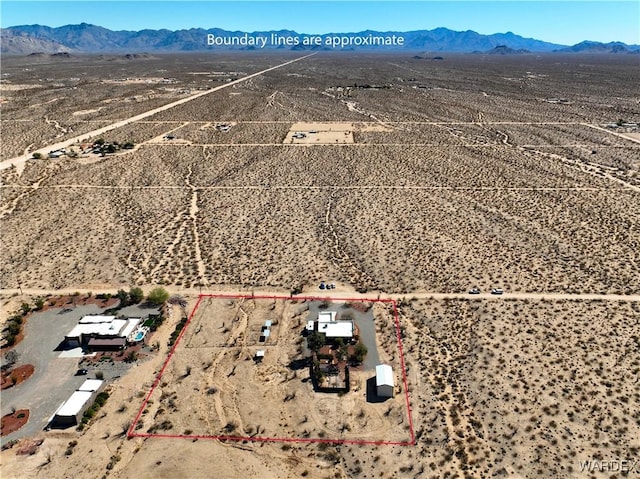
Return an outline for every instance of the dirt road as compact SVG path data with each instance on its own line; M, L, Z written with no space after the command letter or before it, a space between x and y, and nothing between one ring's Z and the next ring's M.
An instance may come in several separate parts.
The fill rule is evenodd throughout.
M506 292L501 295L482 293L474 295L463 292L442 293L438 292L415 292L399 294L390 294L379 292L359 293L341 288L333 290L326 290L314 289L304 292L299 296L316 297L329 297L339 299L393 299L397 300L408 299L477 299L548 300L557 301L561 300L584 301L611 301L640 302L640 294L627 295L594 293L556 293ZM291 293L286 290L238 289L182 288L173 286L164 286L170 294L189 296L196 296L200 294L208 294L272 296L287 296ZM91 292L116 294L118 288L90 289L77 288L55 289L38 289L22 288L22 290L14 289L0 289L0 295L8 295L21 294L31 296L85 294ZM142 286L143 292L148 293L154 286ZM128 290L129 286L123 286L123 289Z
M117 122L112 124L67 140L41 148L33 152L0 162L0 170L6 169L15 164L18 174L21 174L28 159L32 157L33 153L39 153L46 157L49 151L66 148L74 144L82 142L89 138L97 137L109 131L143 119L206 95L237 84L271 71L305 59L317 53L313 53L283 63L249 75L214 88L209 89L165 105Z

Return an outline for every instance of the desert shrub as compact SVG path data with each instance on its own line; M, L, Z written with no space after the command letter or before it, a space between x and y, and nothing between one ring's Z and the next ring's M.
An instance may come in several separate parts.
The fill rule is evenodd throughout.
M7 325L7 329L10 335L12 335L16 336L20 333L21 327L21 325L16 322L12 321L10 321Z
M14 350L10 350L5 354L5 358L6 364L10 366L16 363L20 355Z
M119 305L120 307L124 307L130 304L129 298L129 294L125 291L123 289L119 289L116 294L116 296L119 300L120 301Z
M34 300L35 305L35 309L37 310L39 310L43 309L44 305L44 298L40 297L39 297Z
M161 305L167 301L169 297L169 293L162 287L158 287L151 290L147 298L149 302L155 305Z
M356 362L360 363L363 361L367 354L368 350L367 348L362 342L358 342L355 347L354 350L354 354L353 352L352 359Z
M107 470L112 470L115 465L121 458L119 455L112 455L110 459L110 462L106 465Z
M96 399L95 403L99 405L98 406L102 407L106 401L109 397L109 395L108 393L103 391L96 397Z
M130 289L129 293L129 297L132 304L136 304L141 302L144 298L144 294L141 288L137 287L134 287Z
M317 352L325 345L326 341L325 335L321 333L317 332L312 332L307 338L307 344L310 350Z
M172 346L175 342L179 336L187 321L187 318L185 317L177 324L169 339L168 344L170 346Z

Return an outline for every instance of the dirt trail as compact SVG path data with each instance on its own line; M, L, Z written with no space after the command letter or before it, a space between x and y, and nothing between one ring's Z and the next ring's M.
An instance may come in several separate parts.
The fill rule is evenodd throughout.
M638 192L640 192L640 186L634 185L612 175L599 165L597 166L590 164L586 164L579 161L570 159L564 156L553 153L546 152L534 149L526 150L544 157L560 161L570 166L577 167L580 171L599 178L605 178L620 185L625 188Z
M486 293L471 295L465 292L451 292L447 293L422 291L394 294L374 291L366 293L358 293L354 291L332 290L320 290L315 288L300 294L308 297L344 299L390 299L397 300L430 299L442 300L446 299L493 300L510 300L583 301L607 301L640 302L640 293L629 294L599 293L565 293L541 292L537 293L525 292L506 292L501 295ZM249 289L235 289L234 285L224 289L223 285L218 288L187 288L170 285L164 287L171 295L195 296L202 295L261 296L289 296L291 291L284 289L278 290L253 288ZM0 294L5 296L18 295L36 296L49 295L66 295L94 293L107 293L116 294L121 287L107 288L94 288L73 287L56 289L22 288L8 288L0 289ZM158 285L154 284L140 285L145 294Z
M44 119L46 124L53 125L56 130L60 132L55 137L56 139L61 137L68 133L69 129L62 127L58 121L56 120L52 120L48 119L45 115Z
M467 186L432 186L410 185L272 185L268 189L275 190L403 190L484 191L539 191L543 192L554 191L610 191L612 188L571 186L565 187L503 187L483 186L479 187ZM154 186L144 185L103 185L81 184L58 184L52 185L38 186L44 189L88 189L159 190L186 189L190 186L168 185L158 185ZM216 190L265 190L263 185L247 185L235 186L217 185L215 186L196 186L192 188L199 191ZM34 189L34 185L0 185L0 189L4 188L23 189Z
M0 220L2 220L13 212L20 202L22 200L28 196L33 190L37 190L42 182L50 177L50 175L43 175L37 179L34 183L26 187L23 192L18 195L8 204L0 208Z
M208 284L206 278L206 266L202 258L200 243L200 237L198 232L197 217L199 209L197 205L198 199L198 188L191 183L192 167L189 165L187 174L184 180L185 186L172 188L188 188L191 192L191 196L188 207L179 211L173 218L152 237L152 239L162 232L175 229L176 233L174 239L167 247L162 256L149 272L146 278L144 276L144 271L148 271L153 258L149 256L145 258L139 271L139 281L149 280L153 281L159 279L158 275L163 267L167 265L172 261L179 261L179 255L175 255L175 249L182 243L184 236L190 232L193 237L193 258L197 266L198 276L198 283L204 286Z
M291 64L300 61L316 54L312 53L246 76L211 89L200 92L190 96L148 111L81 135L58 143L41 148L36 151L45 156L50 151L68 147L76 143L82 142L89 138L97 137L107 132L112 130L146 118L201 97L220 90L246 81L268 72ZM0 170L6 169L14 165L19 170L22 168L31 155L21 155L21 156L13 158L0 162Z
M597 125L590 124L586 123L581 123L579 124L599 131L601 131L607 133L632 142L639 143L640 145L640 139L638 139L628 136L615 132L606 129Z
M0 207L0 221L12 213L21 201L25 199L34 191L41 188L42 183L55 175L55 168L48 167L45 172L29 185L12 186L2 185L2 187L13 188L23 188L23 191L7 204ZM21 173L17 171L18 177Z
M186 227L186 221L183 219L172 242L166 249L162 257L149 273L148 278L153 281L156 276L160 271L161 268L170 262L172 258L175 258L174 250L181 242L185 233ZM181 220L183 216L184 212L179 212L174 219L177 220ZM147 266L152 258L147 258L144 265Z
M355 284L357 288L361 287L370 288L374 283L371 277L354 263L345 250L336 231L332 224L331 217L332 203L334 200L333 195L328 201L325 216L325 225L328 232L328 240L330 247L331 255L331 259L338 269L348 272L351 277L350 281Z
M204 286L208 284L206 277L206 266L202 258L200 243L200 238L198 230L198 222L197 215L199 210L198 205L198 188L192 184L190 180L192 173L192 166L189 164L188 173L185 182L190 189L192 194L191 198L191 202L189 210L189 217L192 223L192 230L195 260L197 265L198 279L199 284Z
M153 255L147 253L146 257L143 259L141 267L139 269L140 276L138 278L138 282L152 279L154 274L156 273L165 260L165 259L173 256L173 250L182 236L182 224L185 222L183 218L186 213L186 210L180 210L170 221L163 226L159 227L151 236L149 240L150 242L154 242L157 238L162 237L167 230L176 230L177 232L173 242L168 246L159 262L146 277L144 271L149 271L151 260L154 260ZM184 187L176 187L180 189Z

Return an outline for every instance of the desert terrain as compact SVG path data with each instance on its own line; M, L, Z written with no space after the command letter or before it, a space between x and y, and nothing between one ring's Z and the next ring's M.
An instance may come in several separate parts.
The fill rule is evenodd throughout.
M385 416L387 405L312 392L287 367L298 347L294 333L297 312L291 304L279 304L278 352L257 365L250 359L254 347L227 337L224 302L197 309L139 424L152 437L126 437L169 354L167 341L181 316L177 313L158 330L158 353L110 385L111 398L86 430L44 431L33 455L17 455L19 444L2 452L2 477L195 477L339 478L354 477L619 477L620 471L588 472L580 468L583 461L640 461L640 343L640 157L637 59L632 56L525 55L521 56L450 55L438 62L405 55L321 53L313 55L245 52L232 55L80 56L3 58L0 223L3 255L0 265L4 317L38 295L162 286L189 299L184 314L194 311L200 293L270 293L288 296L292 291L346 298L397 300L415 445L208 439L240 429L247 435L308 433L307 438L369 439L386 429L385 441L405 441L407 417L399 407ZM106 142L135 143L133 150L28 161L31 152L111 125L101 136ZM376 311L379 342L394 327L382 311ZM380 359L397 361L397 350L380 342ZM186 101L133 122L127 120L180 100ZM318 292L320 281L335 281L336 291ZM264 319L260 307L247 305L249 318ZM160 437L170 421L170 432L186 438ZM249 338L250 320L236 338ZM354 422L350 431L343 426L346 412ZM490 288L503 288L504 295L489 295ZM466 294L471 287L479 287L480 296Z
M232 437L251 440L275 439L285 443L334 441L352 443L412 443L409 414L402 391L402 376L393 311L378 303L370 320L372 329L377 329L380 344L370 344L370 353L386 364L393 364L399 376L398 395L385 401L371 401L366 381L375 376L375 370L363 365L350 368L350 391L339 395L318 393L312 384L303 332L308 319L316 319L307 300L232 298L223 299L204 297L190 321L184 336L172 355L156 385L146 399L141 414L129 432L152 438L164 435L186 436L190 438ZM345 314L354 315L348 303L325 302L323 308ZM260 340L261 327L267 320L272 322L269 338ZM254 354L262 349L265 358L257 361Z

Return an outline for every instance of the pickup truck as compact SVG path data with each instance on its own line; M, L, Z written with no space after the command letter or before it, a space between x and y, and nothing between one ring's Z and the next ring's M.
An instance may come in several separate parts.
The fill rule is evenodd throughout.
M491 290L491 294L498 295L502 295L504 293L503 289L499 288L492 288Z

